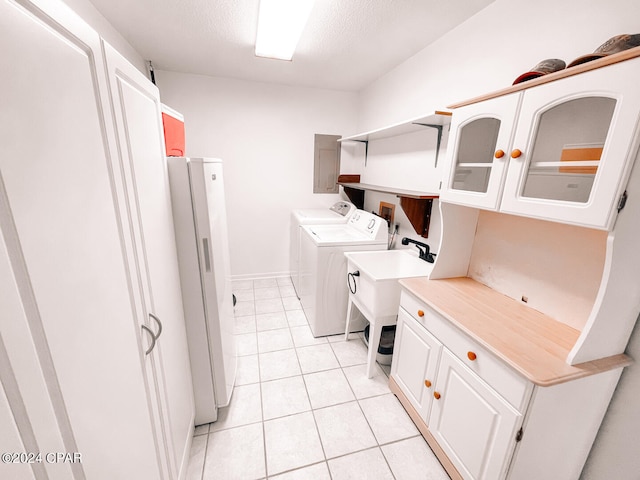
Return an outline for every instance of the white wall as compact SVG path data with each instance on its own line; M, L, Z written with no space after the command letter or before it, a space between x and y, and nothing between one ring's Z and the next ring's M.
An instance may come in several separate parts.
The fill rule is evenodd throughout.
M358 115L358 131L367 131L415 117L460 101L510 86L515 78L545 58L561 58L568 63L579 56L591 52L612 36L624 33L639 33L640 2L636 0L596 0L587 3L580 0L542 0L534 2L527 0L495 0L497 1L360 92ZM637 407L637 399L640 392L640 366L633 365L624 372L582 475L583 480L618 479L636 479L640 470L640 457L635 439L640 428L640 411ZM636 327L626 352L636 359L640 358L640 327ZM412 171L398 164L396 174L410 176ZM378 176L375 164L369 164L367 175Z
M232 275L236 278L287 275L289 271L289 219L292 208L319 208L331 205L342 197L337 194L313 194L314 133L344 135L355 131L357 97L355 93L294 87L163 71L155 71L162 102L185 115L186 156L206 156L223 158L224 165Z
M80 16L87 23L108 43L113 47L138 69L146 75L147 73L147 67L145 61L142 57L103 16L88 0L63 0L66 4Z
M495 2L360 92L358 127L359 131L366 131L421 115L433 109L442 109L453 103L510 86L517 76L527 71L543 59L560 58L568 63L581 55L590 53L612 36L624 33L639 33L640 29L637 19L640 15L640 3L636 0L594 0L590 2L579 0L496 0Z

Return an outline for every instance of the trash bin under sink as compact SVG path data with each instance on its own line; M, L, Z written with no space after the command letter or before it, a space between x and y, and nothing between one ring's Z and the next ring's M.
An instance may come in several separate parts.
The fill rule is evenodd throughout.
M383 327L379 346L376 358L377 363L388 366L391 365L392 359L394 342L395 338L396 325L392 325ZM368 346L370 325L368 324L364 330L364 341L368 348Z

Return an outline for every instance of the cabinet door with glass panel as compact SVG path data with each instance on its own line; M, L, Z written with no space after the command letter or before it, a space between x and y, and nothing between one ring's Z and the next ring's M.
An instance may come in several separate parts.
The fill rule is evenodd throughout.
M500 211L604 229L612 228L620 199L637 150L637 134L640 109L640 93L635 80L640 63L638 58L528 89L524 93L510 155L510 161Z
M452 119L452 131L453 145L449 147L448 157L445 170L441 199L445 201L482 208L496 210L499 204L508 160L508 151L520 100L521 92L461 107L455 110Z

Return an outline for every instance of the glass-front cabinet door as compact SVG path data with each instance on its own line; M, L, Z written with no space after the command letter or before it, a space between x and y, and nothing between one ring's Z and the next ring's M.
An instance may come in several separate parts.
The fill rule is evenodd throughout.
M444 177L441 198L446 201L488 209L497 209L500 197L505 170L508 160L508 149L521 93L516 93L455 109L452 119L453 145L448 153L447 170Z
M634 142L640 109L640 89L633 85L633 71L638 69L638 61L631 60L533 88L525 91L510 154L510 161L500 211L606 229L610 228L615 220L616 208L637 147Z

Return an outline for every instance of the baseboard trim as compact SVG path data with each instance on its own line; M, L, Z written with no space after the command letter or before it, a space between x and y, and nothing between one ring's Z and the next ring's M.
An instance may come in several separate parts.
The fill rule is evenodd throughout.
M401 403L428 444L452 480L464 480L463 478L428 429L427 425L402 391L392 376L389 376L389 386L391 390L396 396Z
M291 275L290 272L271 272L273 273L255 274L250 274L232 275L231 280L234 281L238 281L259 280L271 278L290 278Z

